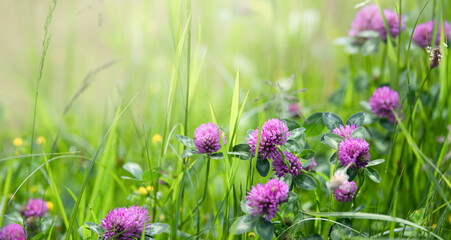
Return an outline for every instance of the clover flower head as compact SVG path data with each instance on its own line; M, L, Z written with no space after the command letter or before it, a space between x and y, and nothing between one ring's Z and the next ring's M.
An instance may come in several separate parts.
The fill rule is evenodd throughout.
M46 202L44 200L40 199L39 198L35 199L30 198L26 206L22 207L21 211L22 215L26 218L33 217L38 218L42 217L47 213L48 209Z
M327 187L333 192L341 185L345 182L347 182L349 178L349 177L343 169L340 169L336 171L329 182L327 182Z
M282 177L286 174L291 174L294 178L299 174L301 173L302 168L301 163L298 157L296 157L293 153L287 152L283 152L283 156L280 152L277 151L273 153L273 160L272 164L273 166L273 170L278 177ZM288 165L285 162L283 158L285 155Z
M398 93L386 86L382 86L384 87L377 88L369 100L369 104L373 113L380 117L384 118L388 118L391 122L395 122L395 117L392 111L395 111L399 109L398 97Z
M369 145L364 139L356 138L349 138L341 142L339 148L339 160L342 165L345 166L352 165L349 167L353 168L357 167L359 169L368 165L370 159L369 152Z
M350 181L344 181L339 187L335 189L334 196L337 201L344 202L348 202L352 200L355 194L357 189L356 184L354 181L348 182Z
M4 227L0 232L0 240L25 240L26 238L26 234L23 228L20 224L14 223L13 223Z
M220 139L220 135L222 135L224 145L225 143L225 137L221 129L213 123L210 122L205 124L205 123L200 125L195 131L194 136L194 143L199 153L205 153L210 154L218 151L221 147Z
M263 185L259 184L255 187L253 186L246 197L248 201L248 205L251 209L251 215L258 217L265 216L266 221L270 221L275 215L278 210L279 212L279 207L282 203L286 201L288 197L288 193L289 189L285 182L277 179L270 179L267 183Z
M432 45L432 40L433 36L432 36L434 28L435 22L434 20L430 20L430 21L423 23L417 25L414 31L412 38L413 43L419 46L420 47L425 48L428 46ZM436 32L435 41L435 45L439 45L440 44L442 23L439 23ZM450 38L450 27L449 23L445 21L444 23L445 27L445 31L444 32L445 34L444 38L446 43Z
M148 211L145 208L137 206L131 206L128 208L124 207L111 210L100 222L102 227L105 231L102 237L107 240L110 239L128 240L129 239L140 239L144 229L147 230L150 226L150 219Z
M259 147L258 154L263 159L270 157L277 150L276 146L280 146L284 144L287 140L290 134L287 127L285 123L278 119L271 119L266 121L262 127L260 133L260 143ZM248 144L250 145L251 149L250 151L255 155L257 145L259 129L257 128L251 135L248 140Z
M347 138L349 138L354 130L358 128L353 124L349 124L351 125L344 125L346 126L341 125L338 127L334 129L333 128L333 133L334 133L341 136L346 139Z
M386 41L387 32L385 26L382 16L377 5L373 4L363 7L361 10L357 12L355 17L351 24L351 28L347 34L351 37L358 37L359 33L365 31L375 31L379 33L379 37L384 41ZM393 11L384 8L383 13L385 17L390 35L394 38L399 34L399 30L400 28L399 24L400 22L397 14ZM405 23L403 17L401 17L401 30L405 29Z

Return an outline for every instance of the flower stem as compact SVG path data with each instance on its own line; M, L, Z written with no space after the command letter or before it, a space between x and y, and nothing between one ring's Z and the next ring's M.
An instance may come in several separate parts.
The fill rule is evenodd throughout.
M207 189L208 185L208 180L209 176L210 166L211 160L210 155L207 155L207 162L206 175L204 183L204 188L201 199L198 202L196 207L198 214L197 230L197 234L199 234L200 230L200 206L204 201L206 198Z

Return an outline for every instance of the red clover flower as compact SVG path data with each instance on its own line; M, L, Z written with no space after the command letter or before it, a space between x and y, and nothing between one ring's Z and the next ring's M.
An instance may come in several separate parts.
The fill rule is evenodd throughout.
M131 206L128 208L124 207L111 210L101 221L101 226L105 231L103 236L106 240L111 239L127 240L130 239L140 239L144 229L148 229L150 225L149 221L150 221L149 213L145 208L136 206Z
M369 152L369 145L364 139L356 138L349 138L341 142L339 148L339 160L342 165L346 167L350 164L352 169L356 167L359 169L368 165L370 159Z
M287 166L283 159L283 158L282 154L278 151L276 151L273 155L273 160L272 164L273 166L273 170L278 177L282 177L286 174L291 174L294 179L297 175L301 173L302 168L301 163L298 157L296 157L293 153L287 152L283 152L283 154L288 162L289 166Z
M379 37L385 42L387 34L384 22L378 7L375 3L364 7L359 11L357 13L354 19L351 24L351 28L347 34L351 37L358 37L359 33L365 31L375 31L379 33ZM387 24L390 35L394 38L399 34L399 19L397 14L393 11L385 9L383 11ZM403 17L401 17L401 29L403 30L405 27L405 23Z
M30 198L27 205L23 207L22 207L21 211L22 215L26 218L33 217L38 218L42 217L47 213L48 209L48 208L45 201L41 199L32 199Z
M258 154L264 159L270 157L273 153L277 151L276 146L280 146L284 144L287 140L287 139L290 134L287 127L285 123L278 119L270 119L264 123L261 129L260 138L260 142ZM259 129L257 128L251 135L248 141L249 146L250 144L251 149L250 151L255 155L256 149Z
M205 153L209 154L217 152L221 147L219 132L222 136L224 145L225 143L225 137L221 129L213 123L209 122L210 123L203 124L198 127L195 131L194 136L194 143L199 153Z
M369 104L371 108L373 113L380 117L387 118L393 123L395 121L395 117L392 111L396 111L399 107L398 100L398 93L386 86L382 86L384 87L377 88L369 100Z
M276 179L271 179L264 185L259 184L255 187L253 186L246 197L248 201L248 205L252 210L251 215L258 217L266 216L266 221L269 221L275 216L277 211L279 211L279 206L287 200L289 190L287 186L284 181Z
M432 40L432 36L435 23L434 19L429 21L424 23L422 23L417 25L414 31L412 38L413 43L414 43L420 47L425 48L431 45ZM441 29L442 24L440 23L439 22L436 32L435 41L435 45L439 45L440 43ZM445 21L444 25L445 25L445 36L444 38L446 43L449 40L450 36L450 27L449 23Z
M26 235L24 230L22 226L21 225L16 223L12 223L4 227L0 232L0 240L24 240L26 239Z
M357 190L356 183L353 181L350 182L346 180L337 188L336 187L334 196L337 201L344 202L348 202L352 200Z

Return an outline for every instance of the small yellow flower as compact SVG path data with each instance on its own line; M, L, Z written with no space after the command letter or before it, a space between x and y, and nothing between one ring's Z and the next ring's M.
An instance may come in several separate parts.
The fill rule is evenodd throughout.
M162 223L165 219L165 215L164 214L160 214L160 221L162 221Z
M156 144L161 142L162 140L162 136L159 134L155 134L154 136L153 134L152 141L155 145Z
M435 229L437 226L438 225L434 223L432 226L432 229Z
M13 145L17 147L21 146L23 144L23 140L20 138L15 138L13 141Z
M253 232L249 232L248 237L250 238L254 238L255 236L255 234Z
M36 186L31 186L30 189L31 194L32 193L36 193L38 189L37 188Z
M46 201L46 204L49 211L53 211L54 209L54 203L51 201Z
M39 136L36 140L36 143L40 145L45 144L46 140L43 136Z
M147 191L151 192L154 191L154 187L152 186L148 186L146 187Z
M451 213L448 218L449 223L451 224Z
M139 189L138 190L141 195L147 195L148 193L147 189L144 187L139 187Z

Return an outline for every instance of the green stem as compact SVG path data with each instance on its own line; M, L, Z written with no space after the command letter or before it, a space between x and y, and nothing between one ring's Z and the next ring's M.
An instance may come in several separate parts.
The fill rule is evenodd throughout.
M281 215L279 211L276 212L277 217L281 222L285 227L286 225L285 220L284 219Z
M201 205L206 198L207 189L208 185L208 181L209 175L211 159L209 154L207 157L207 163L206 176L204 184L204 189L201 200L199 201L198 206Z
M177 205L175 212L175 216L172 228L172 239L175 240L177 239L177 235L178 223L180 217L182 197L184 190L184 185L186 170L186 166L184 163L183 167L183 171L178 194L177 201L176 205Z
M200 205L205 201L207 192L208 183L210 167L211 159L209 154L207 157L207 162L206 175L204 183L204 188L201 199L198 202L195 211L197 210L198 214L197 235L201 234L200 233Z
M418 94L414 102L413 107L415 110L415 107L421 95L421 92L426 82L429 78L428 78L432 69L433 68L429 68L428 72L427 72L426 76L422 82L420 87L419 90Z

